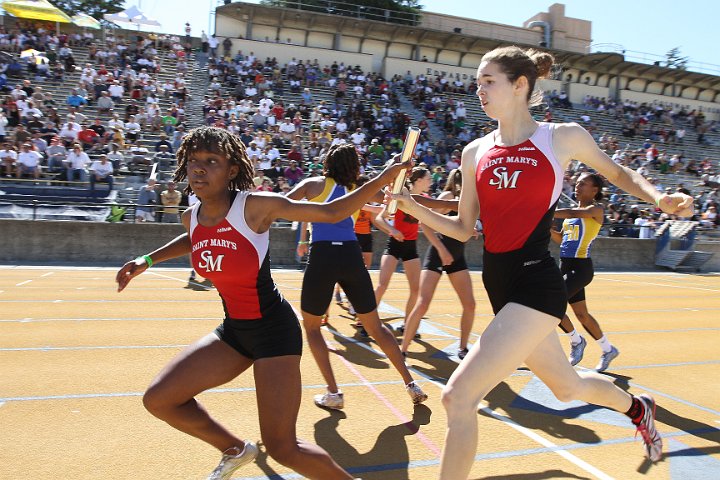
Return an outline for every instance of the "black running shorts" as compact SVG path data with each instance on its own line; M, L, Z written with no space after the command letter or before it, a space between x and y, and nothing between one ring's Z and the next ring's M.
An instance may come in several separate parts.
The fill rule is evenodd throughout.
M357 239L363 253L373 253L373 243L372 234L356 234Z
M591 258L569 258L561 258L560 269L565 278L565 282L568 293L568 303L572 304L585 300L585 287L590 284L594 276L594 270Z
M377 308L372 282L364 263L360 246L357 241L346 241L340 242L320 241L312 243L308 262L303 279L301 298L301 309L309 314L319 316L324 315L331 302L335 284L339 283L356 312L360 314L370 313Z
M417 251L416 240L409 240L399 241L392 237L389 237L386 248L383 254L392 256L399 260L407 261L419 258Z
M499 312L505 305L512 302L520 304L553 316L562 319L565 313L567 305L567 293L564 281L557 264L548 251L533 255L522 249L496 254L485 251L482 278L495 314Z
M423 266L423 269L433 271L440 273L444 271L448 274L450 274L469 269L468 268L464 254L465 247L465 243L450 237L440 236L440 240L452 255L453 261L450 265L443 265L438 252L436 248L431 245L426 253Z
M238 320L226 318L215 330L215 334L223 341L244 356L253 360L264 358L302 354L302 332L296 314L288 302L284 298L281 303L272 309L264 318L251 320Z

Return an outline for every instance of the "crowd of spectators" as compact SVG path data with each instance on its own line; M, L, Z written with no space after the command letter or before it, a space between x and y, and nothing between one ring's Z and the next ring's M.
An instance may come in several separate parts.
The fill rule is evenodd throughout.
M101 45L90 32L56 35L50 25L22 23L13 28L0 27L0 48L16 54L32 48L38 52L24 60L16 58L0 67L0 86L5 93L0 116L0 169L5 176L39 179L44 175L60 180L90 182L90 189L103 182L113 188L113 174L145 171L155 163L164 174L157 178L166 180L175 163L174 153L188 129L186 116L188 57L192 50L188 24L184 40L174 36L115 38L111 33ZM417 161L432 170L434 192L442 189L448 173L459 166L464 145L496 128L494 122L470 117L465 104L475 92L475 84L452 76L397 75L390 79L338 61L323 66L316 60L292 60L283 65L273 58L260 59L252 52L232 51L232 41L202 34L197 59L208 66L208 93L202 100L203 123L226 129L241 137L256 168L255 184L258 190L285 192L305 177L321 174L323 154L335 143L353 143L369 174L402 149L405 132L412 119L400 107L403 94L423 116L419 123L422 133L416 152ZM697 196L700 215L717 210L717 165L708 158L687 158L682 149L689 141L705 146L707 131L718 131L715 122L707 122L702 111L688 111L657 103L652 105L613 101L589 96L575 110L578 122L584 125L613 160L651 178L685 174L697 175L698 183L686 187ZM614 198L608 204L608 222L662 220L652 209L624 207L619 192L609 192ZM556 111L573 108L566 92L548 91L543 119L551 122ZM55 99L43 86L45 82L64 82L68 71L77 72L78 79L64 98ZM601 131L595 120L597 115L608 115L621 125L620 132ZM24 78L21 83L6 84L17 63ZM73 50L81 46L88 60L80 65ZM142 140L148 133L160 136L151 148ZM581 170L569 171L569 182ZM638 137L647 140L631 148ZM658 188L668 189L657 180Z
M0 77L3 81L0 120L0 167L5 177L87 182L92 192L101 181L113 189L113 174L143 170L155 163L169 172L175 165L174 153L186 131L185 103L188 95L186 80L188 45L171 36L125 38L108 33L103 44L98 43L91 32L55 35L53 27L40 22L19 22L12 28L0 27L0 48L13 54L0 68ZM80 64L73 49L80 47L87 56L87 62ZM159 139L149 146L141 140L148 134L159 134ZM50 85L68 94L66 98L53 98ZM77 84L69 85L67 72L73 72L73 78L79 77ZM8 75L22 78L19 83L7 84ZM37 67L46 63L49 69L39 73ZM162 71L166 72L162 81L158 73ZM164 50L164 61L158 54ZM60 72L55 76L46 72Z

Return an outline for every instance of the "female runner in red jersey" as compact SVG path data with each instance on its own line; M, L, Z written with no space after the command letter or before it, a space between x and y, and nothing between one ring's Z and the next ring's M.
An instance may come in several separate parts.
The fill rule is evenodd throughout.
M419 229L419 224L418 220L402 211L397 211L392 222L385 217L385 208L376 217L376 226L390 236L385 250L381 258L379 277L375 292L376 301L378 305L388 287L393 274L396 270L399 261L403 261L403 266L409 287L409 296L406 303L404 322L409 315L417 300L420 283L421 264L417 250L417 240ZM430 187L432 180L429 170L423 167L415 167L408 175L407 181L411 194L426 194ZM430 236L435 237L434 232L424 229L423 231L431 242ZM404 326L400 329L404 332Z
M552 217L562 185L563 173L571 159L577 159L594 169L623 190L646 201L654 203L667 213L685 216L692 214L693 198L680 193L662 195L639 174L615 163L599 148L590 134L576 123L557 124L539 123L532 118L528 107L541 101L541 92L534 90L536 80L548 75L554 59L549 54L512 47L503 47L487 52L477 71L478 95L483 109L488 116L498 121L498 129L466 146L462 159L463 184L457 217L444 216L418 205L406 192L395 196L401 208L438 232L465 242L473 233L476 220L480 214L485 236L483 278L495 316L459 367L454 372L443 391L442 401L448 415L448 428L442 456L440 478L458 480L469 475L477 449L478 436L477 405L491 389L524 363L563 401L578 399L627 413L642 437L646 455L652 462L662 458L662 440L654 425L655 401L648 395L630 395L613 384L608 377L590 372L577 372L568 363L554 329L565 313L567 301L566 290L560 271L548 250Z
M152 382L143 399L145 407L154 415L179 430L205 441L223 453L220 463L209 479L227 479L239 467L254 460L258 452L255 444L232 433L212 417L195 398L199 393L229 382L253 366L261 434L268 454L280 463L309 478L318 479L352 479L322 448L296 438L295 428L301 396L300 363L302 336L298 320L288 302L282 297L270 275L269 246L269 227L279 217L290 220L318 222L336 222L356 211L385 184L390 182L405 165L391 165L374 179L346 196L326 204L295 201L274 193L253 192L253 166L239 138L222 129L210 127L194 129L185 137L179 151L175 181L188 180L188 190L194 192L201 201L183 213L182 220L187 232L156 251L125 264L117 274L118 290L123 290L133 278L153 264L191 253L194 268L215 284L222 299L226 317L218 328L187 348L171 361Z

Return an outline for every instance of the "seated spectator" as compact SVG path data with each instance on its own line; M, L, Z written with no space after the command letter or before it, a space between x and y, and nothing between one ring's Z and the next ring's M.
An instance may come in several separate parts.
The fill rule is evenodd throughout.
M116 127L112 129L112 133L110 139L111 142L118 144L120 149L125 149L125 137L123 129Z
M160 137L159 141L155 143L154 150L155 148L155 152L160 152L161 150L161 146L163 145L167 146L169 152L173 154L173 150L172 145L168 140L168 136L165 134L161 134Z
M718 224L718 219L717 206L711 205L701 216L700 225L707 228L715 228Z
M20 147L25 143L29 142L32 138L32 134L25 129L24 125L18 124L15 128L12 139L15 146Z
M111 145L111 151L107 155L108 159L110 160L113 165L114 170L118 170L125 165L125 161L124 154L120 150L119 144L113 143Z
M127 140L132 144L136 143L139 137L141 130L141 126L136 120L135 116L131 115L128 119L127 123L125 123L126 135Z
M5 177L11 177L14 173L14 169L17 158L17 153L9 142L5 142L1 151L0 149L0 164L4 167Z
M300 169L296 160L290 161L290 166L285 169L283 175L289 185L293 186L300 181L304 177L304 173L301 168Z
M77 140L82 144L84 150L87 150L93 147L101 138L93 128L89 127L83 127L79 132L77 136Z
M182 194L176 190L176 185L174 181L167 181L167 189L161 193L161 201L163 208L162 223L179 223L179 206L182 198Z
M256 187L256 191L274 192L274 187L273 182L269 178L265 177L260 185Z
M290 150L287 154L287 159L291 161L295 161L297 163L302 162L303 158L302 152L299 151L297 146L293 144L290 149Z
M56 136L50 142L50 144L46 150L48 166L48 171L51 173L61 173L64 169L64 164L68 153L60 138Z
M124 87L120 84L119 80L115 80L108 88L109 95L113 101L121 101L124 94Z
M17 158L16 167L16 179L26 175L32 175L33 178L38 179L40 175L40 163L43 158L40 153L32 149L32 145L29 143L24 143L22 146Z
M175 158L174 154L170 153L169 146L165 144L159 145L160 151L155 154L153 158L154 162L158 163L161 170L169 170L174 163Z
M90 190L94 192L95 190L95 184L98 182L107 183L109 187L109 191L113 191L113 166L105 154L101 154L98 159L93 162L90 167Z
M67 169L67 173L66 177L68 181L73 181L77 178L78 181L84 182L87 178L87 173L86 168L91 162L89 157L83 150L80 144L75 143L71 151L67 155L66 159Z
M100 96L97 100L97 107L99 112L108 112L112 111L115 107L114 103L110 96L109 92L103 91Z
M150 153L147 148L143 147L135 146L130 149L130 153L131 157L128 162L128 166L133 167L140 165L152 165L152 160L150 157Z
M154 207L157 203L157 194L155 191L156 180L148 178L146 186L141 187L137 201L136 214L136 221L141 222L152 222L155 220Z
M81 109L88 104L87 99L79 94L78 90L73 90L71 94L67 98L66 102L68 106L71 106L76 108Z

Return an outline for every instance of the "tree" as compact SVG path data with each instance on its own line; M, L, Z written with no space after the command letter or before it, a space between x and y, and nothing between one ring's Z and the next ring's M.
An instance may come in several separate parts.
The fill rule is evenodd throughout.
M422 8L418 0L367 0L360 2L337 0L260 0L262 5L304 10L321 13L394 23L417 25L420 20L419 15Z
M116 13L123 10L122 3L110 0L54 0L52 3L69 15L72 16L81 13L88 15L98 20L102 20L104 14Z
M671 68L681 70L686 70L689 57L685 57L681 56L680 47L675 47L666 53L666 60L665 65L667 68Z

